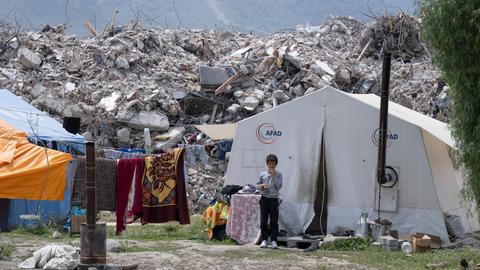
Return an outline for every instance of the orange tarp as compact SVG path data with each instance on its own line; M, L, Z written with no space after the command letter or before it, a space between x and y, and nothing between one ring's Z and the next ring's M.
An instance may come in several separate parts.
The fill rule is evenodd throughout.
M66 181L66 171L67 163L72 160L71 155L61 152L48 149L29 143L26 133L16 130L4 121L0 120L0 198L42 200L63 200Z

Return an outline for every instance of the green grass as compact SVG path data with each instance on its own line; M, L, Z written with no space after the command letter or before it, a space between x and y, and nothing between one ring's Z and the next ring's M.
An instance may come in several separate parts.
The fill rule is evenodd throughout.
M55 228L43 225L40 226L34 228L30 228L20 227L7 233L7 235L15 236L19 235L28 239L36 239L47 240L55 242L62 241L66 239L68 234L60 232L61 234L63 236L57 239L52 239L52 235L55 230Z
M333 242L325 243L321 245L321 249L326 250L347 251L352 251L363 250L367 248L368 248L373 241L371 238L347 238L337 241Z
M461 259L467 259L472 266L480 262L480 251L468 248L438 250L434 250L423 253L412 253L411 256L407 256L401 251L390 252L377 248L370 248L360 251L321 251L317 254L329 257L338 258L362 265L369 266L381 269L395 269L404 270L427 269L426 264L448 264L447 269L459 269Z
M11 244L6 244L2 246L0 246L0 260L9 260L11 257L11 255L15 249L15 246Z
M135 226L127 226L126 230L119 236L115 236L115 227L107 227L107 237L112 239L116 238L119 239L142 240L146 240L155 241L162 240L166 241L171 240L193 240L207 244L232 245L236 243L232 240L228 239L224 241L213 241L209 240L206 234L204 225L200 216L191 216L191 224L185 225L181 225L175 222L163 224Z
M46 226L41 225L41 226L30 228L20 227L10 232L13 234L16 234L28 236L34 235L32 236L50 236L53 231L54 230L52 230Z
M187 225L181 225L175 222L153 225L148 224L140 226L127 226L126 230L119 236L115 236L115 227L107 227L107 237L110 238L140 240L201 240L206 239L203 224L200 217L192 216L191 219L191 224Z

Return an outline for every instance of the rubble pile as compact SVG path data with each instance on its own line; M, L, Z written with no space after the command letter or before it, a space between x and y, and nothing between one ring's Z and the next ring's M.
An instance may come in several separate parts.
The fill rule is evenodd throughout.
M380 47L382 39L397 46L392 60L391 99L399 104L448 122L448 88L432 65L419 38L417 20L404 14L392 17L385 17L366 25L350 17L333 17L318 26L301 26L295 30L259 37L239 33L199 30L146 29L139 21L120 27L111 27L100 33L92 32L92 37L82 38L66 34L63 26L45 26L41 31L0 34L0 87L10 89L36 106L57 117L81 117L82 132L89 138L96 139L98 145L111 146L143 147L143 128L148 127L155 138L167 132L178 141L182 141L185 130L177 127L195 124L235 122L330 85L347 92L360 93L377 93L380 87L381 71Z
M202 213L209 206L213 199L219 195L224 183L224 177L228 162L209 159L207 164L203 166L194 166L196 167L189 166L187 171L188 175L187 196L189 203L189 213Z

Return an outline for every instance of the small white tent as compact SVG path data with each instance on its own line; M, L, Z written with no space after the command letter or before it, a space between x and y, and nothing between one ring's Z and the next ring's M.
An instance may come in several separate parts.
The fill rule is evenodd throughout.
M375 177L378 148L378 131L380 98L374 95L357 95L345 93L330 87L320 90L244 120L237 123L235 138L227 171L225 184L255 184L260 172L265 170L265 156L271 152L279 157L278 170L283 173L284 185L279 196L284 200L280 206L280 227L294 234L303 233L316 226L325 228L330 232L337 226L355 228L360 214L367 212L370 218L376 218L377 186ZM395 168L399 177L398 183L391 188L382 188L381 217L393 221L393 228L402 236L418 232L430 233L440 236L447 246L449 242L443 212L460 216L465 232L480 229L476 215L467 215L467 211L461 207L459 194L463 179L450 155L454 144L446 124L391 102L389 103L387 165Z

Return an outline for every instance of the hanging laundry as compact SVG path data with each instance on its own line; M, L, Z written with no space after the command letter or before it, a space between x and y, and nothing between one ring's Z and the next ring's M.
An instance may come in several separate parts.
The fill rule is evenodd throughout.
M115 211L116 207L116 192L117 170L117 164L115 160L100 158L96 158L95 163L96 198L97 211ZM86 158L82 156L78 158L78 162L75 174L75 179L73 187L73 200L76 201L85 203L86 193L85 185L86 175ZM83 208L87 205L76 205Z
M217 143L217 158L222 161L225 160L226 153L231 151L232 146L233 142L232 140L224 140L226 141L221 141Z
M145 175L143 181L143 200L142 223L161 223L171 221L179 221L180 224L188 224L190 223L184 178L184 149L180 148L176 148L158 156L153 156L145 158Z
M110 159L127 159L140 158L144 158L148 156L144 153L140 152L133 152L121 151L113 149L104 149L104 157Z
M190 167L204 167L208 162L208 156L204 146L202 145L192 145L187 148L186 151L185 155L185 159L188 163Z
M132 187L132 182L135 182L134 202L133 200L132 211L134 213L141 213L141 201L142 195L141 182L143 177L144 167L143 160L138 158L133 159L122 159L118 161L117 172L117 191L116 214L116 235L119 235L126 228L129 194Z
M211 239L213 235L213 229L219 226L225 225L227 223L228 217L229 205L226 203L222 201L216 201L214 205L209 206L204 212L202 216L202 219L207 228L207 232L209 239Z

